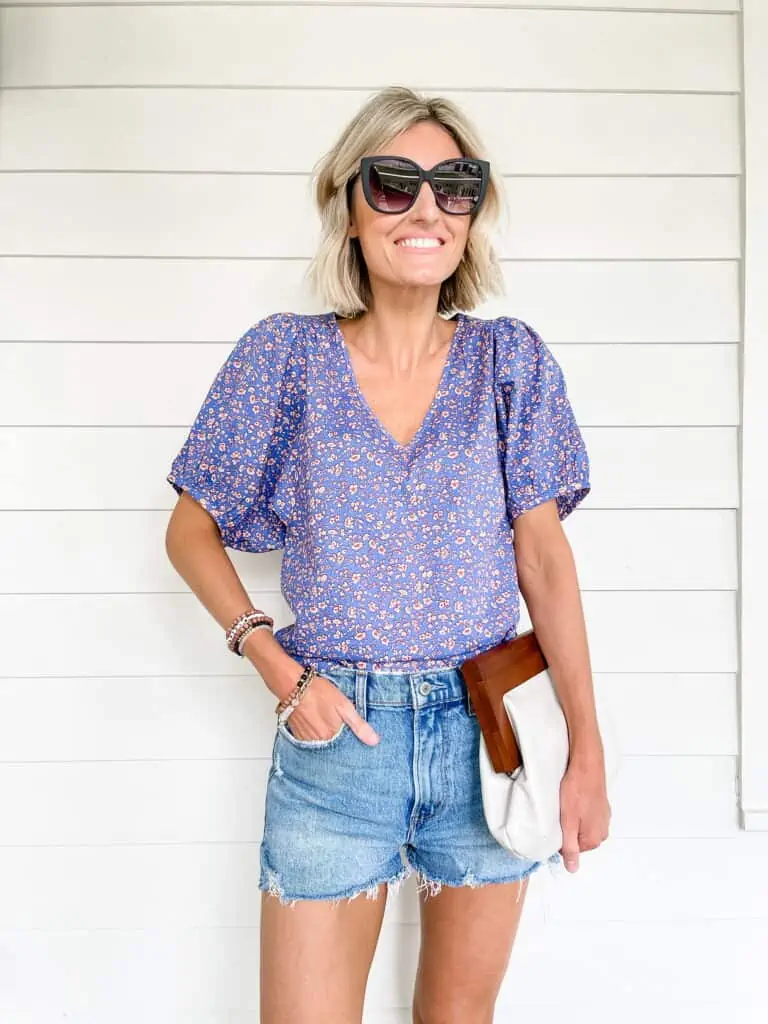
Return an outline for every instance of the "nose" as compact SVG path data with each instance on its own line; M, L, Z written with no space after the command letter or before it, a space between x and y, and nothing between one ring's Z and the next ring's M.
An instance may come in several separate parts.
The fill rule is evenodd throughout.
M423 181L413 206L409 212L416 218L433 221L438 218L440 213L440 209L437 204L434 193L430 184L428 181Z

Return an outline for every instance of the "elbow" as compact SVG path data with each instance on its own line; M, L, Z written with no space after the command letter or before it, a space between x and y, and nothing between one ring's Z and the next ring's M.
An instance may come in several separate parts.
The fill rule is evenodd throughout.
M528 536L525 541L515 544L515 555L518 577L521 584L537 585L560 576L563 571L571 572L574 565L573 553L566 534L558 523L558 528L546 531L545 536Z
M165 532L164 546L166 555L171 564L176 568L176 560L180 545L180 517L178 514L179 505L178 504L172 513Z

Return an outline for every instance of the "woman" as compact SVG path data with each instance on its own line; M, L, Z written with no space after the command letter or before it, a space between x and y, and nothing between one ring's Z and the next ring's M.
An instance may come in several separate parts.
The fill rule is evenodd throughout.
M220 370L167 479L181 495L168 529L167 550L176 568L279 701L261 847L261 1024L350 1024L359 1020L388 890L417 871L422 939L413 1002L413 1021L488 1024L510 954L530 874L543 864L518 858L494 841L484 822L478 768L479 728L458 666L464 659L516 635L521 589L559 688L570 731L571 759L561 790L565 866L576 871L578 854L607 838L609 813L582 611L571 551L560 523L589 492L589 462L557 362L534 329L510 315L487 321L465 313L502 288L499 268L486 234L500 210L500 185L468 120L453 104L397 87L381 91L360 110L315 170L323 237L309 271L313 284L333 313L268 315L243 335ZM269 617L255 612L223 546L252 551L284 548L281 587L296 621L273 634Z

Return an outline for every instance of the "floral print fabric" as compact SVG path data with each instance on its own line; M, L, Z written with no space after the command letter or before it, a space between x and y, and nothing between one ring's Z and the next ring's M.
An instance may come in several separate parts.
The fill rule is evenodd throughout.
M458 666L463 660L515 636L519 615L519 594L511 527L525 511L553 498L562 521L590 492L590 460L569 400L561 367L535 330L521 320L505 316L486 321L460 312L438 390L419 429L409 445L402 445L383 427L360 391L335 314L276 313L256 323L239 339L217 374L166 479L178 493L185 489L215 519L226 547L253 552L284 548L280 587L296 621L274 633L286 652L321 671L338 664L375 670L410 671Z

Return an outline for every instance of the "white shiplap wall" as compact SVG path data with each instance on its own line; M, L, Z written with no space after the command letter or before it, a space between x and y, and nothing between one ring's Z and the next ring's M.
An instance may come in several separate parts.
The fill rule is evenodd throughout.
M574 877L535 876L496 1016L545 1022L719 1022L724 1012L754 1024L768 930L767 835L740 832L737 811L737 541L741 231L740 46L738 1L430 3L14 5L0 8L0 288L0 456L3 468L0 524L0 1019L19 1024L135 1024L244 1024L258 1015L258 852L274 716L266 688L224 651L219 629L166 561L162 540L174 496L164 477L216 370L243 329L271 311L317 309L301 281L317 232L308 192L308 169L372 89L396 81L454 96L476 120L507 183L511 217L501 243L509 295L477 312L515 314L536 326L561 361L593 461L593 493L566 524L578 561L597 687L610 696L624 753L609 842L583 857ZM418 943L418 908L411 882L389 904L368 990L366 1024L406 1023ZM230 553L255 602L290 622L279 592L279 554Z

